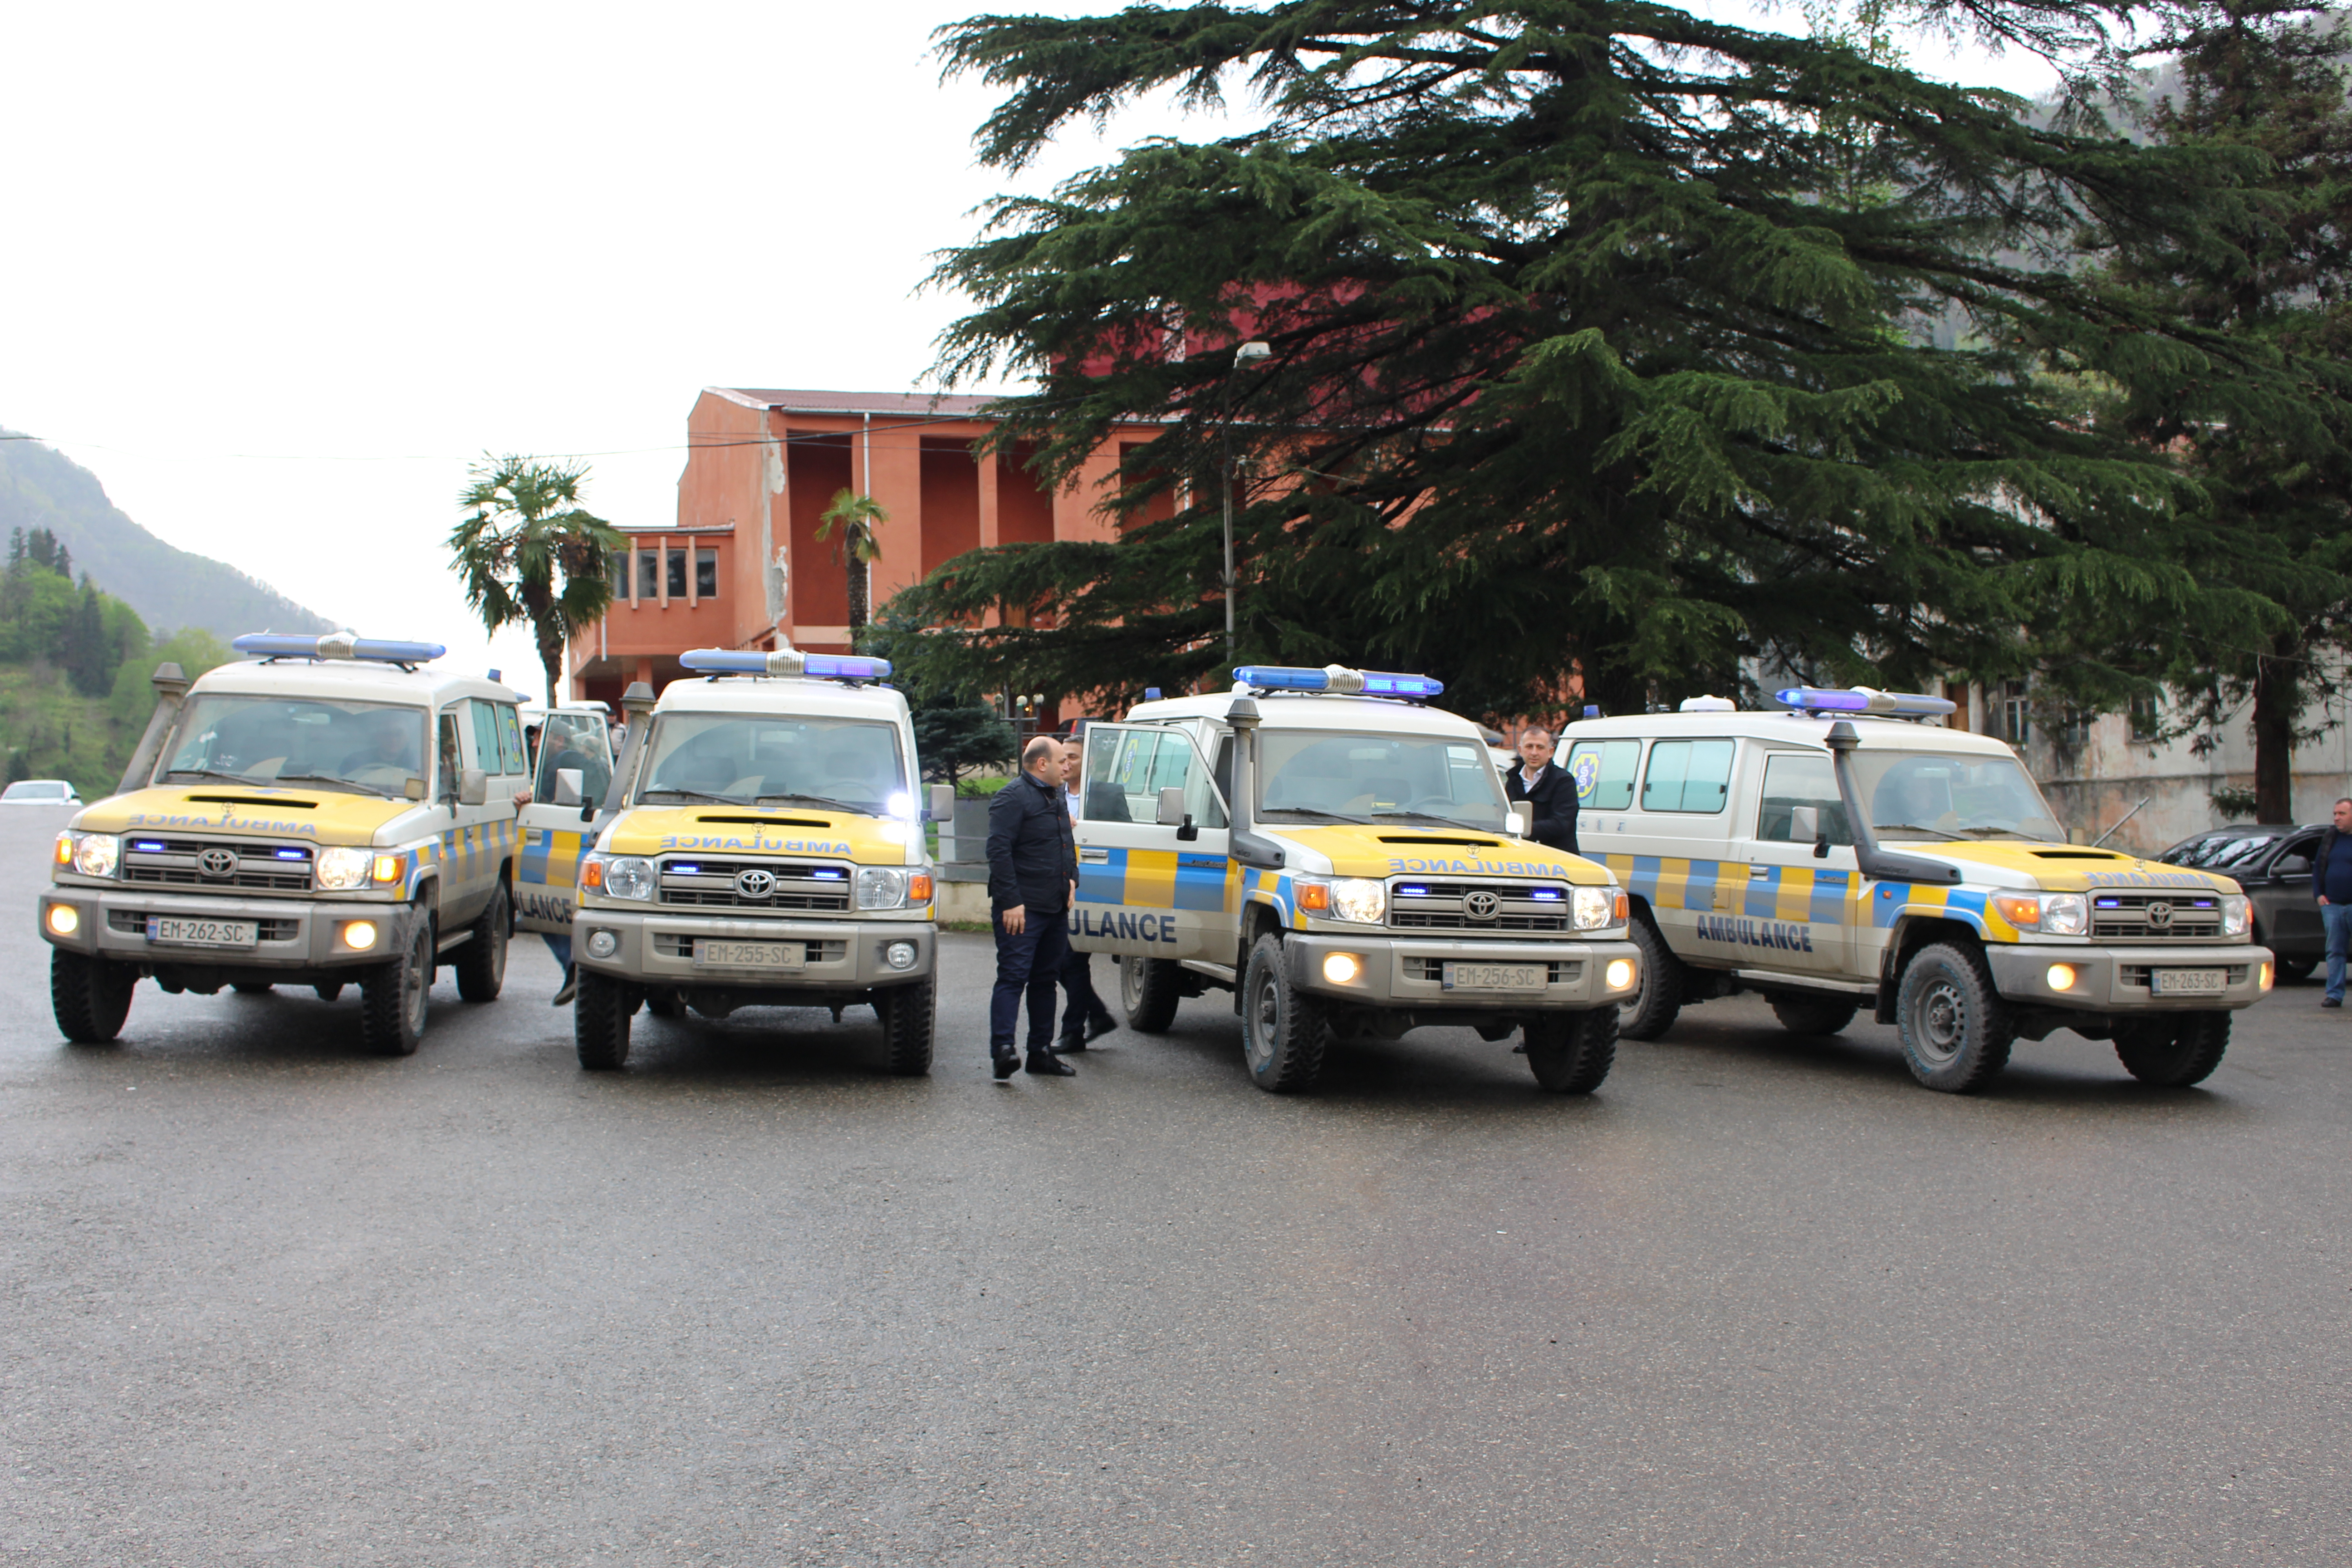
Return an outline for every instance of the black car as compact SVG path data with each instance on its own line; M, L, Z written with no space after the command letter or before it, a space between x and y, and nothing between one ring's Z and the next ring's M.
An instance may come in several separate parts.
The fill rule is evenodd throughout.
M2252 902L2253 941L2271 948L2276 955L2278 979L2285 983L2305 979L2325 956L2325 938L2312 886L2313 860L2324 826L2233 826L2194 836L2167 849L2158 858L2164 862L2217 873L2235 879Z

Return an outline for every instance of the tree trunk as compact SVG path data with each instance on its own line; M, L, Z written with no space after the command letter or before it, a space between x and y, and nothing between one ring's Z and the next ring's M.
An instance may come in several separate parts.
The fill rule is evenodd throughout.
M867 625L870 590L869 563L858 558L853 550L847 563L847 614L851 642L854 647L857 632Z
M562 686L565 644L563 628L560 620L551 615L545 618L534 617L534 631L547 686L548 704L551 709L561 705L563 700Z
M2289 824L2294 821L2292 794L2292 767L2295 723L2302 702L2300 639L2290 633L2275 639L2270 651L2257 657L2252 728L2255 749L2255 822L2264 824Z

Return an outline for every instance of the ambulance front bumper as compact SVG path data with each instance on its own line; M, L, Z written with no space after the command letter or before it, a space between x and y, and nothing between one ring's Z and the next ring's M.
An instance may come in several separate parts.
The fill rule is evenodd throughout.
M1629 941L1525 942L1428 939L1369 931L1365 933L1291 932L1283 941L1292 984L1318 996L1371 1006L1469 1012L1580 1010L1625 1000L1639 989L1639 952Z
M403 952L411 907L392 901L243 898L59 884L41 890L37 913L40 933L51 945L72 952L146 965L197 965L223 969L302 971L380 964ZM150 916L202 921L252 922L256 940L249 945L203 945L150 940ZM373 938L364 947L352 944L354 923L369 927ZM72 910L69 921L51 913L60 908Z
M2106 1013L2127 1013L2245 1007L2261 999L2274 956L2268 948L2252 945L2130 945L1988 944L1985 950L1997 990L2008 1000L2037 1005ZM2183 986L2219 972L2219 990L2163 990L2179 972Z
M838 992L908 984L933 974L937 928L928 921L719 917L620 910L600 904L577 910L572 930L574 962L587 969L642 984L734 989ZM799 963L786 967L750 967L709 961L730 955L703 948L704 963L697 963L698 942L782 948Z

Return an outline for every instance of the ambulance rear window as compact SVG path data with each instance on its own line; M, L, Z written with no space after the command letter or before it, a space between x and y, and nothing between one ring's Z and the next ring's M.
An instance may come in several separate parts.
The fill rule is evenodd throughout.
M1634 739L1619 740L1578 742L1570 751L1566 769L1577 784L1580 809L1622 810L1631 807L1642 742Z

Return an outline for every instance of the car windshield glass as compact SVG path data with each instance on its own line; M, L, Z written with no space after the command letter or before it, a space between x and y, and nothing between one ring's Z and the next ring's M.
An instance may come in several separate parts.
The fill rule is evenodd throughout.
M1484 744L1472 737L1259 731L1256 814L1263 819L1339 817L1367 822L1408 814L1433 825L1455 825L1486 832L1504 832L1508 817L1501 787Z
M300 774L306 782L344 784L393 796L423 795L426 713L421 707L300 698L210 693L190 699L175 727L155 782L211 777L263 784Z
M2158 858L2162 862L2188 867L2199 867L2206 864L2210 858L2235 841L2232 837L2224 835L2209 835L2197 837L2173 847Z
M1887 840L1928 842L1956 838L2017 837L2063 843L2065 834L2024 769L2011 757L1997 755L1949 755L1911 752L1861 752L1853 754L1856 781L1872 816L1874 835Z
M639 794L649 800L675 797L752 805L768 798L798 796L835 803L835 808L870 816L905 810L912 795L896 728L873 721L740 714L675 713L656 720Z
M2258 857L2261 851L2276 841L2277 835L2252 835L2224 842L2199 864L2210 868L2242 865Z
M6 786L3 798L9 800L41 800L60 801L66 798L67 787L64 784L37 781L20 781Z

